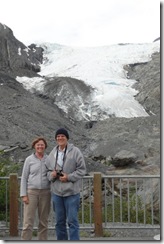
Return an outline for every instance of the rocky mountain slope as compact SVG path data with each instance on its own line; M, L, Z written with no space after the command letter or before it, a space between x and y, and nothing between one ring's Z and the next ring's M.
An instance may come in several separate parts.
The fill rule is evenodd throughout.
M128 72L128 77L138 81L135 85L139 92L136 98L147 110L149 117L127 118L110 118L103 121L77 121L71 115L71 110L67 114L61 111L54 103L53 98L50 93L52 87L48 87L48 97L45 90L44 95L25 90L21 84L16 81L16 76L26 76L30 77L39 76L40 66L42 62L42 56L43 50L34 44L27 47L15 38L11 29L1 24L0 25L0 104L0 150L4 152L3 157L9 157L15 163L19 162L22 166L26 156L32 152L31 147L31 142L34 137L42 135L47 139L48 144L47 153L51 150L55 143L54 138L55 130L61 127L66 127L70 134L70 142L80 147L86 159L88 173L98 170L105 174L160 174L160 53L153 54L151 61L147 63L127 64L125 68ZM87 86L80 81L76 80L76 90L88 97L91 88ZM59 85L64 82L71 90L70 81L73 85L74 79L59 77L54 77L55 83ZM76 91L70 90L72 94L76 95ZM53 86L53 83L49 85Z

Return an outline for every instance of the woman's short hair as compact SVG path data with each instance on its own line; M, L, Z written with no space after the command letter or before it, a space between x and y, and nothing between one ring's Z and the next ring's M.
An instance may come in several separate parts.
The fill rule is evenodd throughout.
M35 148L35 144L39 142L41 140L44 142L45 146L46 149L47 147L47 141L44 139L46 138L40 137L37 138L32 141L32 148Z

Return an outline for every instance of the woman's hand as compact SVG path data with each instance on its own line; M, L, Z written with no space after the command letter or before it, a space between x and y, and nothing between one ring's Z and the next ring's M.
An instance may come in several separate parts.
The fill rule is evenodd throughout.
M29 204L29 200L28 196L24 196L23 195L22 200L25 204Z

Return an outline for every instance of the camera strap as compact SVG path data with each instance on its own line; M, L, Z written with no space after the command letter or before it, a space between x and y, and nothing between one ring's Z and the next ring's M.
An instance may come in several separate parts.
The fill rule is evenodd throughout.
M56 170L58 158L59 148L59 146L57 146L57 150L55 164L55 168L54 169ZM67 144L64 151L63 162L63 164L61 168L63 169L64 164L66 155L67 148Z

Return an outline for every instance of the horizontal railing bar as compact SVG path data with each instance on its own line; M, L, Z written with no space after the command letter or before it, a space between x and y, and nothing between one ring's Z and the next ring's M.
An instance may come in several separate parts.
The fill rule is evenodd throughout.
M160 175L105 175L101 174L104 175L101 177L106 178L160 178ZM85 176L82 178L87 179L93 178L93 176ZM0 177L0 179L7 180L10 178L8 177ZM20 180L21 178L19 175L18 179Z
M160 178L160 175L103 175L103 178Z

